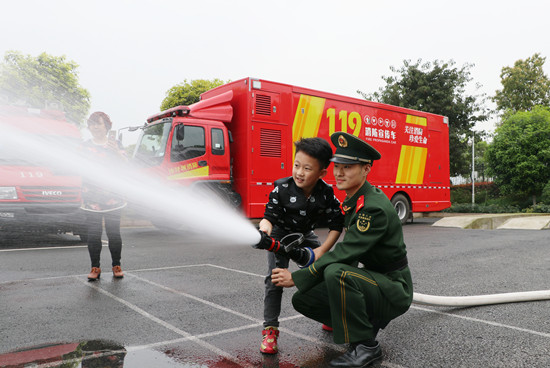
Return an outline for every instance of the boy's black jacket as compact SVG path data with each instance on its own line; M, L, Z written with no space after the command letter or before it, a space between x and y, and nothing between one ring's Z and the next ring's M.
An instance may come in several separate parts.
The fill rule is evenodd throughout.
M273 190L269 196L269 201L266 206L264 218L268 220L275 226L277 226L289 232L296 232L307 233L317 227L327 227L331 230L342 231L344 223L344 217L341 211L339 200L335 196L332 187L327 184L322 180L318 181L310 197L306 198L301 188L297 187L292 177L287 177L275 181Z

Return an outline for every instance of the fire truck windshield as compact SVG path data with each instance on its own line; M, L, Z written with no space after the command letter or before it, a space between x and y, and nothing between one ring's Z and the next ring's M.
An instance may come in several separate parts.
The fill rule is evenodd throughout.
M134 160L141 164L148 166L155 166L160 165L164 158L167 143L172 124L172 119L163 119L164 122L154 123L144 129L138 141L134 154Z

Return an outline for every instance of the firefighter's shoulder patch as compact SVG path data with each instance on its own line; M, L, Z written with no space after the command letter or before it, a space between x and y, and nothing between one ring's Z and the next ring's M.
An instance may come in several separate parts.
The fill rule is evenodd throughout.
M361 232L365 232L369 230L371 224L372 216L364 213L359 213L356 225L359 231Z

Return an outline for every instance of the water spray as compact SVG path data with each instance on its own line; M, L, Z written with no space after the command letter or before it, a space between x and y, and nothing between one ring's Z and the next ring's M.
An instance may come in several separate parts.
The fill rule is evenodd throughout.
M174 222L186 225L214 242L222 242L227 245L251 245L255 248L265 249L284 254L296 262L302 267L306 267L313 263L315 257L311 248L302 248L303 236L291 234L279 242L256 229L244 216L220 201L217 196L210 192L200 191L195 188L184 188L176 184L172 185L141 172L127 163L112 162L107 167L88 157L78 145L62 145L44 135L38 136L30 136L11 126L0 123L0 144L6 147L13 153L32 164L38 161L41 167L45 161L49 167L59 169L80 176L89 182L125 196L130 203L140 206L146 211L169 218ZM550 290L456 297L436 296L414 293L413 302L426 305L460 307L544 300L550 300Z
M47 135L30 135L0 121L0 144L10 152L31 165L44 166L83 178L83 180L125 197L127 201L144 212L161 216L181 225L185 225L194 231L202 234L215 242L223 242L228 245L248 245L258 243L260 236L255 227L243 216L230 206L223 203L210 191L192 187L183 187L177 184L166 182L140 171L127 162L111 162L107 165L99 163L78 144L71 143L63 144Z

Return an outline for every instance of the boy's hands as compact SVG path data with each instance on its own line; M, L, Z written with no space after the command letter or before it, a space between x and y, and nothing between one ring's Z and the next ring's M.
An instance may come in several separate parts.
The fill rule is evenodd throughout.
M268 235L272 235L271 234L273 227L272 223L268 220L266 219L262 219L259 224L259 230L264 232Z
M276 268L272 270L272 276L271 276L273 284L280 287L286 287L286 288L295 286L294 282L292 278L292 275L288 269Z

